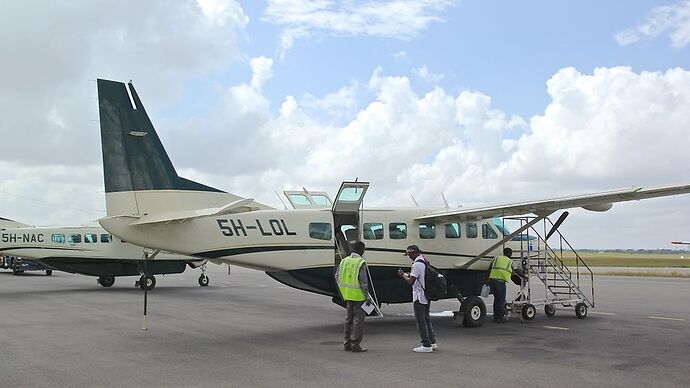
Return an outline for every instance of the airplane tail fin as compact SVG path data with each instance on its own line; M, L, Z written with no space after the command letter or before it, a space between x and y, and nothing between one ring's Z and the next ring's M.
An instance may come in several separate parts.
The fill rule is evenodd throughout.
M141 215L158 212L165 212L221 206L243 198L181 177L177 173L132 83L126 83L97 79L107 215L111 216L120 215Z

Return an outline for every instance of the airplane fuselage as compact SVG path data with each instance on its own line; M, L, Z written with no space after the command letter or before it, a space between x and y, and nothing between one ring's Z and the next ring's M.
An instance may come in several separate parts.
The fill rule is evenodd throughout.
M0 232L0 254L27 258L38 262L47 267L68 272L97 276L115 276L136 275L141 273L139 267L145 249L123 241L97 226L84 226L82 227L35 227L3 228ZM161 254L152 260L152 273L178 273L184 271L186 263L190 261L189 257L167 254Z
M99 221L105 229L131 242L149 247L265 271L274 278L293 287L332 296L336 295L333 276L335 255L335 238L334 219L330 209L302 209L298 210L261 210L173 222L130 225L134 217L108 217ZM412 262L403 253L407 245L417 244L431 263L442 270L463 295L474 295L478 292L491 260L503 247L498 247L480 259L467 265L476 256L496 242L501 234L490 220L435 225L430 229L429 224L420 225L414 218L439 209L419 208L392 208L388 209L364 209L361 213L361 225L344 226L341 230L362 227L361 239L366 245L365 256L381 302L407 302L410 298L409 288L396 276L397 268L409 268ZM447 233L448 227L457 230L457 235ZM493 233L481 233L488 227ZM507 245L516 244L510 240Z

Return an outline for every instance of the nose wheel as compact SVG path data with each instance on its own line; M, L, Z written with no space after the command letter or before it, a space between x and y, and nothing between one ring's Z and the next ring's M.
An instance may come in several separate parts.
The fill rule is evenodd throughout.
M210 280L208 276L202 273L198 279L198 282L200 286L205 287L209 285Z
M145 274L140 277L140 278L138 282L136 282L135 286L139 286L142 290L146 290L148 291L152 290L155 286L156 284L156 280L154 276L155 275L149 275Z

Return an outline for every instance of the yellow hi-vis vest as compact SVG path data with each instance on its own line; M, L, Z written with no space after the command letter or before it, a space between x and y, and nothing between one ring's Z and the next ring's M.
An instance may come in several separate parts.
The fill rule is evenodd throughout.
M500 280L507 283L510 279L512 274L512 260L506 256L500 255L496 256L492 263L489 278L492 279Z
M338 282L340 292L344 300L349 301L366 301L366 295L360 286L359 279L359 274L361 267L365 262L364 258L349 256L341 261Z

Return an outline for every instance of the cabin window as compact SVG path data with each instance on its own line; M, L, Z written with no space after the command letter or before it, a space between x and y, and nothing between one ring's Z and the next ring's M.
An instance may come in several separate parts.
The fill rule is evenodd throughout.
M65 235L63 234L52 234L51 239L52 242L55 243L65 243Z
M436 237L436 233L435 224L431 223L421 223L419 226L419 235L420 239L433 239Z
M389 226L389 233L390 239L406 239L407 237L407 225L404 223L390 223Z
M301 206L311 206L311 204L309 200L305 195L301 194L290 194L290 198L292 202L296 205Z
M315 195L311 195L313 201L319 206L332 206L332 204L328 198L327 196L321 195Z
M68 236L67 242L70 243L74 244L75 243L81 243L82 240L81 235L82 234L72 234Z
M499 237L498 236L494 229L488 224L482 224L482 238L485 239L496 239Z
M87 243L96 243L98 242L97 238L97 234L85 234L84 237L84 242Z
M446 238L460 238L460 224L456 223L451 223L449 224L445 224L445 234Z
M478 234L478 230L477 225L476 223L467 223L466 226L466 232L467 238L477 238Z
M383 239L384 235L383 228L383 223L364 223L363 228L363 238L367 240L378 240Z
M332 227L330 223L309 223L309 236L312 238L322 240L332 240Z
M360 187L345 187L339 194L337 200L343 202L359 202L365 190Z
M101 243L108 243L112 242L112 235L108 234L101 234L100 238Z

